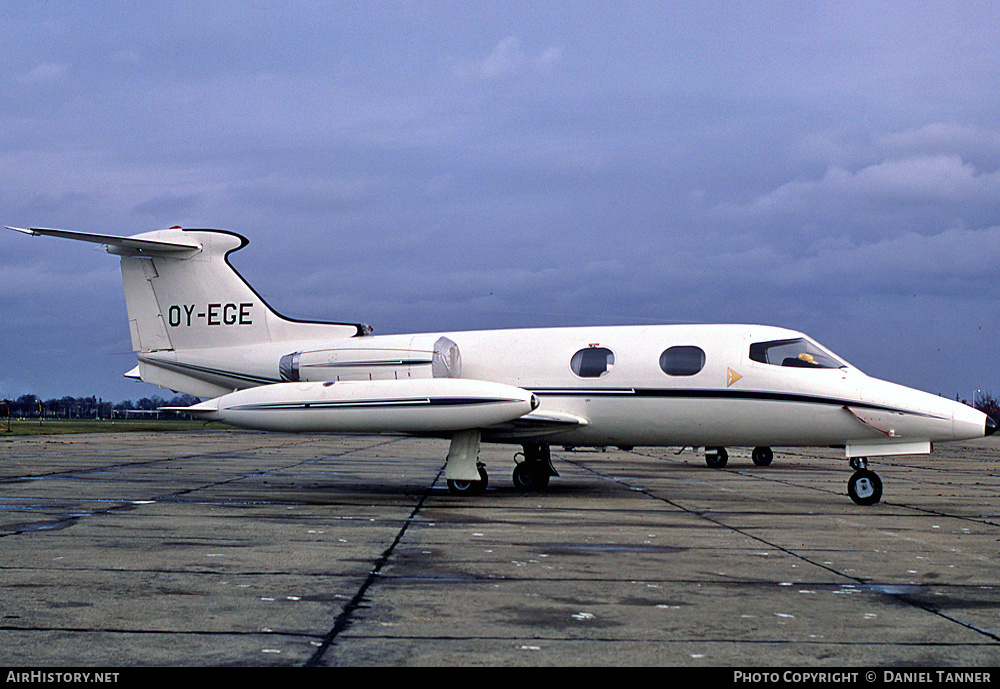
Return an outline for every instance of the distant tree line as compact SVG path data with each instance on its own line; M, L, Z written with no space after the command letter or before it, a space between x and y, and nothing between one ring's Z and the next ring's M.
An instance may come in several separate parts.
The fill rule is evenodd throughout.
M987 414L995 420L1000 421L1000 399L988 392L981 392L977 391L975 398L975 408Z
M198 403L199 399L188 395L177 395L167 400L156 395L142 398L135 402L128 400L115 403L92 396L88 397L75 397L67 396L44 400L32 394L25 394L14 400L5 400L3 405L9 407L10 418L106 419L154 415L162 406L180 407ZM0 406L0 412L6 417L6 409Z

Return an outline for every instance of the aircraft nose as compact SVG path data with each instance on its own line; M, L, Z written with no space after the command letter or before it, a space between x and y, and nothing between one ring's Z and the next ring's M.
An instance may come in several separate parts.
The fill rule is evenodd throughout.
M985 423L985 430L984 435L989 436L993 434L997 431L997 422L991 417L987 415Z

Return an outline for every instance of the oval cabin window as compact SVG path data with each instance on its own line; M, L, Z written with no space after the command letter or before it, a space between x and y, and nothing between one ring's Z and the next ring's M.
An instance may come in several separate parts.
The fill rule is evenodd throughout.
M667 375L676 376L691 376L700 372L704 366L706 359L704 351L696 346L674 346L666 350L661 354L659 363L661 368Z
M594 378L603 376L613 367L615 359L614 354L609 349L601 347L591 347L576 352L571 359L571 369L578 376L585 378Z

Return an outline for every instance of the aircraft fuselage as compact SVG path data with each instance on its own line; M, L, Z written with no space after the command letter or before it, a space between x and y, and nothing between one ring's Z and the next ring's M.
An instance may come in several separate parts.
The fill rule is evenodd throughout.
M863 449L863 455L928 452L932 443L984 436L986 416L968 406L937 396L870 377L826 351L801 333L765 325L667 325L523 329L361 337L325 343L288 343L239 353L227 348L164 354L140 354L140 361L214 376L220 389L281 382L345 382L433 378L434 342L450 341L460 355L460 370L449 372L463 379L503 384L528 391L538 398L537 423L501 424L483 429L483 440L520 443L529 440L577 446L839 446ZM824 365L759 361L750 358L752 345L799 341L829 356ZM294 376L282 376L279 362L292 354L299 363ZM342 430L332 416L327 431ZM662 360L678 351L679 363ZM591 361L574 364L574 357Z

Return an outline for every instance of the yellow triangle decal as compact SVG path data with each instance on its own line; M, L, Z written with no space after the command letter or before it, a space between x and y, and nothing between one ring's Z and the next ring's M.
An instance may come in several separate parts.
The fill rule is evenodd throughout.
M743 377L730 368L729 367L727 377L727 387L731 386Z

